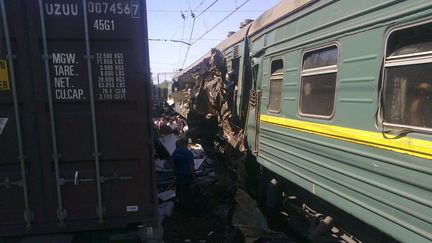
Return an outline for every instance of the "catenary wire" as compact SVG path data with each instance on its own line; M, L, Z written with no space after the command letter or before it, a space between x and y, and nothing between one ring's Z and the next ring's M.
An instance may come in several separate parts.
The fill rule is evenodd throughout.
M184 12L186 11L178 10L148 10L148 12L152 12L169 13L177 13ZM212 13L228 13L232 11L233 10L210 10L205 12ZM236 12L263 12L266 10L240 10ZM204 11L194 11L194 13L198 13L199 14Z
M221 20L213 26L213 27L208 30L194 41L193 41L189 47L196 43L198 41L210 32L220 24L228 18L233 14L240 8L246 4L246 3L250 1L251 0L245 0L241 5L237 7L231 12Z
M191 16L193 17L193 21L191 30L189 40L189 44L187 48L186 52L181 68L184 68L184 66L186 62L191 46L191 44L194 28L196 19L201 15L210 9L218 0L214 0L213 3L212 3L197 16L196 17L192 11L191 12Z

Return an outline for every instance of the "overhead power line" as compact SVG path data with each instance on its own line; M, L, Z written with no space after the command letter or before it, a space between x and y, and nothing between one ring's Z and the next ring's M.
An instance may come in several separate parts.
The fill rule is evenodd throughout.
M193 11L195 12L206 0L205 0L201 1L201 2Z
M191 10L191 15L193 19L193 21L188 43L191 43L194 29L195 25L195 22L197 18L213 6L218 0L214 0L214 2L212 3L205 9L199 14L196 16ZM188 45L184 59L182 65L182 67L183 69L185 64L190 50L191 45L192 44Z
M212 7L218 0L216 0L211 4L207 7L207 8L202 11L200 11L202 12L198 14L197 17L197 18L205 12L209 10L208 9Z
M182 40L168 39L158 39L150 38L147 40L152 41L158 41L171 42L175 42L182 43L187 45L191 45L191 44Z
M248 2L251 0L245 0L241 5L237 7L221 20L212 27L199 37L189 44L193 45L194 44L201 39L215 28L224 21L237 11L237 10L243 6ZM189 45L188 49L190 47Z
M191 44L190 44L191 42L194 28L196 19L194 15L193 17L193 21L191 30L189 40L189 44L186 51L185 57L182 64L182 68L183 68L187 58L188 54L190 50Z
M185 31L186 19L183 13L181 13L183 21L182 25L182 29L181 40L183 40ZM180 45L180 49L178 59L178 64L175 65L179 65L181 61L181 58L183 49L183 45ZM175 37L170 38L172 39Z
M178 10L147 10L148 12L152 12L169 13L181 13L186 11ZM233 10L210 10L205 12L214 13L228 13L232 11ZM267 10L265 10L240 10L236 12L263 12ZM194 10L194 13L199 14L205 11L201 10Z
M168 39L162 38L149 38L150 41L168 41L175 40L176 42L179 41L185 41L185 42L189 40L189 39L182 38L176 39L172 38ZM213 38L203 38L199 40L208 41L222 41L225 39ZM191 41L197 40L193 38L192 39Z

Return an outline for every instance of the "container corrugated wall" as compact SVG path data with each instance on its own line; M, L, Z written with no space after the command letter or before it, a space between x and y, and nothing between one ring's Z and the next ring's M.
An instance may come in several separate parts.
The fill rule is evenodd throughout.
M118 0L114 1L70 0L13 1L1 0L0 65L0 235L122 227L130 223L153 223L156 199L152 159L152 143L150 105L150 92L147 25L145 1Z

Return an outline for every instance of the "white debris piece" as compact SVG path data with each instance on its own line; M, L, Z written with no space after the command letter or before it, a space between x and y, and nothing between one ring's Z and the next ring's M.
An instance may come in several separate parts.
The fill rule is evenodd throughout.
M194 169L197 170L198 170L201 165L204 161L206 159L194 159Z
M4 128L5 127L8 120L8 118L0 118L0 134L1 134Z
M156 159L155 162L155 170L158 172L170 172L173 170L168 168L167 168L166 164L167 162L166 160Z
M176 147L175 144L178 139L178 136L172 133L171 134L163 136L162 135L159 139L160 141L164 146L171 155L174 151Z
M158 193L158 198L162 200L162 201L166 201L171 199L175 197L176 197L176 193L175 190L169 190L167 191L163 191L165 192Z
M201 144L190 144L188 147L191 152L193 153L195 159L196 158L203 158L205 157L205 153L203 148L202 148Z

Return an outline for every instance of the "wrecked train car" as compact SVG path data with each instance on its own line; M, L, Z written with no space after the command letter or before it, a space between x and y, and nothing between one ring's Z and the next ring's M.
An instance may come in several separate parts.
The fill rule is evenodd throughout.
M250 19L247 22L242 24L241 30L233 34L228 38L183 71L176 74L173 78L172 93L170 94L174 101L175 110L181 115L188 119L189 127L194 124L207 123L209 120L216 119L212 124L218 124L220 134L234 147L242 151L246 151L245 142L245 131L243 128L246 121L246 114L245 110L249 95L244 96L243 92L239 91L238 80L242 80L243 72L240 67L249 66L249 64L242 63L250 58L243 58L249 54L243 52L247 50L245 43L245 36L252 23ZM250 71L245 73L250 76ZM242 111L238 107L244 107ZM199 122L193 119L198 118Z
M390 238L406 242L427 242L432 240L432 169L432 117L429 108L432 86L430 79L432 22L432 2L423 0L383 2L372 1L293 1L285 0L266 12L255 21L245 26L191 66L175 76L178 98L176 103L179 113L188 117L196 113L201 114L201 119L217 116L219 133L234 147L246 150L253 155L269 177L264 179L278 178L298 187L309 198L316 198L327 202L330 216L336 212L344 216L338 218L344 226L366 241L384 241ZM231 102L226 99L231 97L226 74L235 73L238 82ZM350 225L354 218L362 222L361 227ZM370 226L379 230L377 234L368 234ZM247 136L247 142L239 141Z

